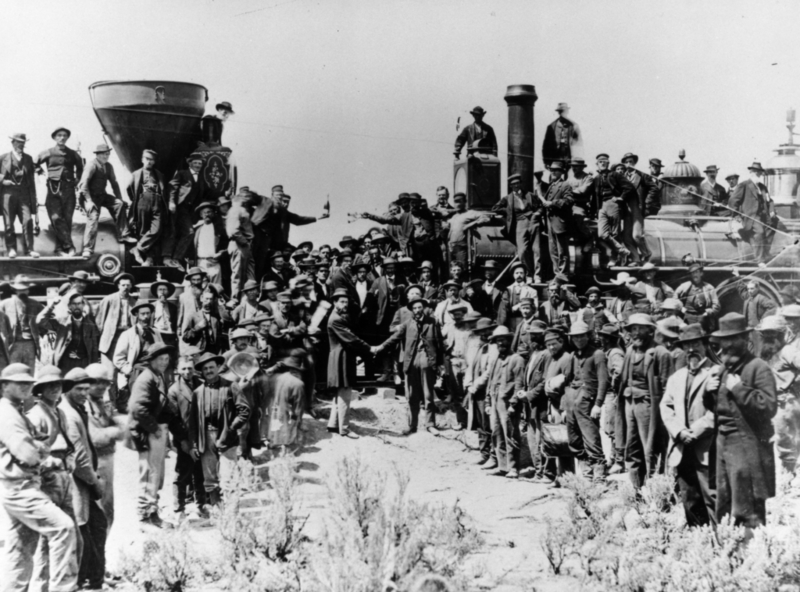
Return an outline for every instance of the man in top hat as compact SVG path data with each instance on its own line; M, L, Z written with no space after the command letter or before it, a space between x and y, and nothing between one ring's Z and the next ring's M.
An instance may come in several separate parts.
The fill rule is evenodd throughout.
M542 236L545 231L543 225L544 208L541 201L530 192L522 193L521 174L514 173L508 177L510 193L493 206L492 211L505 216L505 226L506 238L515 244L517 258L525 267L536 283L542 282L541 258L543 254Z
M100 362L99 344L100 338L100 332L93 318L84 317L84 310L86 303L83 296L77 293L72 293L68 298L68 308L69 316L65 318L56 318L50 313L46 312L45 316L49 319L50 330L55 333L52 364L56 365L65 374L74 368L84 368L90 364Z
M166 233L162 241L162 252L164 265L184 270L183 263L191 246L194 233L193 224L196 206L203 203L205 186L201 173L204 161L203 155L196 152L187 157L188 169L178 169L169 182L168 207L170 223L168 227L170 231Z
M738 184L740 176L734 173L724 177L729 186L727 191L730 196Z
M497 155L497 140L493 128L483 121L486 112L481 106L477 106L470 111L474 121L473 123L464 127L458 135L455 142L454 155L457 160L460 156L461 150L466 144L469 157L473 150Z
M136 246L131 248L130 252L140 266L153 266L153 257L156 253L155 247L168 220L167 192L163 176L155 167L157 152L146 148L142 155L142 168L134 171L126 190L130 203L130 209L128 213L129 225L132 231L139 238Z
M447 243L451 261L456 259L466 265L468 256L468 232L472 229L489 223L493 218L486 213L474 210L468 210L466 193L458 192L453 196L455 208L446 212L449 219L447 226Z
M260 292L259 284L254 280L248 280L243 287L241 293L243 297L240 297L240 302L232 311L231 316L234 323L238 324L244 320L254 318L267 310L260 304L258 300Z
M730 514L735 524L745 526L750 537L754 528L766 525L766 500L775 495L775 469L772 439L774 434L772 419L777 412L778 404L775 378L768 364L748 351L748 329L743 314L729 313L719 319L719 330L711 334L719 342L722 365L715 368L706 385L707 407L715 409L715 424L717 428L716 451L716 517L718 522Z
M709 460L715 433L714 412L704 404L707 385L714 375L712 362L709 358L707 336L699 323L682 327L678 344L686 352L687 365L677 370L668 380L660 406L661 417L670 439L666 465L677 474L677 483L688 526L699 526L716 523L715 505L716 501L715 483L710 479Z
M622 163L626 166L625 176L634 188L634 194L630 194L625 203L626 207L623 217L623 239L626 246L631 252L633 262L647 261L652 254L647 246L644 231L645 204L648 188L642 175L634 168L638 162L638 155L628 153L623 156Z
M750 178L736 186L729 200L729 208L739 214L743 228L740 232L745 240L752 244L755 262L759 265L766 265L769 261L769 255L774 233L776 215L773 201L763 180L765 172L759 162L755 162L748 168Z
M547 168L556 160L567 162L574 156L583 157L583 141L579 126L575 122L568 118L569 110L567 103L558 103L556 110L558 117L546 127L542 150L542 157Z
M219 375L224 361L222 356L206 352L197 361L195 369L202 373L205 383L195 389L191 420L189 426L193 449L191 453L192 457L200 460L203 471L204 486L208 502L212 505L218 505L221 500L220 480L222 472L228 471L243 453L241 446L241 436L245 434L251 410L239 386Z
M33 423L24 416L24 409L30 402L32 387L35 381L28 366L14 362L0 372L0 457L8 460L0 465L0 504L8 517L4 521L2 557L5 568L3 579L4 588L10 590L27 590L30 584L39 537L46 537L49 549L49 585L51 590L78 590L78 531L73 517L60 509L42 489L42 463L48 461L48 446L36 431Z
M717 317L721 309L716 289L712 284L704 281L702 264L695 262L687 268L692 278L681 284L675 291L674 296L683 303L684 318L688 324L701 323L706 331L715 327Z
M141 371L145 353L149 346L157 344L163 344L163 339L160 333L152 328L152 319L154 306L151 302L143 301L138 303L130 309L131 314L135 320L135 324L126 330L119 336L113 356L113 362L118 372L117 377L118 397L117 406L120 411L126 410L127 400L131 390L133 382Z
M161 528L163 524L158 512L159 491L163 487L165 462L168 439L169 409L166 405L168 387L165 375L170 363L170 356L174 348L160 341L147 346L140 361L144 366L131 387L129 422L129 428L134 445L139 455L139 488L137 512L140 523Z
M596 158L597 173L594 179L593 194L598 212L598 238L609 259L616 258L616 265L626 265L631 252L623 242L623 233L622 224L625 205L628 201L635 200L637 196L636 189L625 176L609 169L609 154L601 153Z
M137 239L132 236L129 229L127 211L113 167L109 162L111 148L105 144L99 144L94 152L96 158L88 163L84 169L78 188L79 204L86 214L86 224L84 232L82 251L82 257L90 257L95 249L99 218L101 209L105 207L112 216L116 224L117 237L120 242L136 243ZM111 184L113 195L106 193L107 183Z
M654 335L656 326L649 315L640 313L632 313L625 326L630 335L630 344L626 352L618 389L619 395L618 400L616 437L619 441L626 441L625 457L630 479L635 489L641 488L647 477L655 473L658 468L659 459L655 457L652 423L653 409L659 405L661 400L661 389L655 366L655 351Z
M707 215L723 216L727 215L728 211L726 207L728 202L728 192L716 181L719 170L716 165L710 165L703 171L707 177L700 183L700 193L703 198L702 206Z
M81 155L65 145L72 133L67 128L59 127L51 135L57 145L40 153L35 164L39 174L43 173L42 166L47 167L47 193L45 205L55 237L56 247L56 254L67 256L75 256L75 249L72 239L72 221L76 203L76 184L82 177L84 165Z
M41 304L29 296L29 291L31 287L30 280L25 275L17 275L10 286L13 292L10 297L0 301L0 313L4 314L8 323L5 329L5 339L10 363L19 362L33 368L41 352L39 338L47 331L48 325L47 317L55 306L57 301L49 301L46 311Z
M150 295L154 298L153 303L154 307L152 327L163 335L166 340L171 340L170 345L178 346L175 338L176 328L176 323L178 315L177 307L174 303L169 301L175 291L175 287L172 283L162 279L158 273L156 282L152 283L150 287Z
M201 294L200 303L200 309L187 318L183 330L182 339L184 343L197 346L200 350L205 352L220 353L228 349L225 337L226 329L231 323L231 319L225 307L219 305L219 293L214 287L209 285Z
M220 259L227 253L228 238L225 232L224 223L218 212L218 206L213 202L202 202L194 208L200 220L193 228L194 253L197 266L206 273L211 283L223 284L223 271Z
M409 301L407 306L413 315L411 319L398 327L392 336L375 349L376 353L393 345L403 343L404 351L403 369L406 377L406 392L409 408L409 427L405 434L415 433L418 428L420 407L424 405L425 415L425 427L435 429L435 396L434 387L437 371L442 366L444 350L441 333L436 321L424 313L428 303L420 297ZM456 294L458 289L454 288Z
M80 561L78 583L88 589L98 589L103 587L105 575L105 547L108 529L108 522L102 507L103 487L97 472L98 464L97 452L89 435L88 416L85 406L89 390L94 381L82 368L74 368L64 375L63 384L64 394L58 406L65 420L64 433L74 447L72 474L75 486L73 490L73 506L76 520L82 539L82 549Z
M592 174L586 172L586 161L582 158L572 158L569 162L569 173L566 180L572 191L573 204L572 209L572 217L573 227L577 234L577 243L583 254L583 265L591 268L591 252L594 246L593 233L586 221L596 219L597 215L592 197L593 193L594 178Z
M579 319L570 327L569 335L573 345L574 372L571 383L566 387L562 406L566 411L566 421L568 430L570 447L576 454L577 458L586 462L592 470L594 481L602 481L605 476L605 461L599 429L599 423L609 385L607 363L603 350L595 347L592 341L592 334L588 325Z
M674 290L662 281L656 281L656 276L658 272L658 267L648 261L641 266L639 270L639 282L634 285L639 289L645 292L647 301L651 303L653 310L657 310L660 304L667 298L674 296Z
M23 237L23 255L38 258L39 254L34 249L34 217L38 228L39 222L34 173L35 167L32 157L23 151L27 138L25 134L18 133L11 136L12 151L0 156L0 183L2 187L2 210L5 233L5 244L8 257L17 257L17 237L13 226L18 219L21 225Z
M548 240L554 273L570 274L569 242L569 232L572 228L572 208L573 204L572 189L569 183L564 180L564 164L560 161L553 161L550 166L550 182L545 193L542 203L547 214Z

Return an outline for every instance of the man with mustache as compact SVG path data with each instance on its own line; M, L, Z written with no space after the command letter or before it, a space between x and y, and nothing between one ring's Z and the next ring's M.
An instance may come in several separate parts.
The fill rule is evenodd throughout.
M754 357L748 350L749 329L745 317L737 313L728 313L719 320L719 330L711 335L719 340L722 363L709 379L706 386L707 406L715 409L715 422L718 428L717 441L716 483L717 488L716 517L718 521L731 514L735 524L746 526L748 538L752 536L752 528L766 524L766 500L775 495L775 471L773 447L771 442L774 432L772 421L778 407L775 377L765 361Z
M714 413L703 404L706 385L711 377L713 364L708 355L707 336L699 323L682 327L677 344L685 351L688 365L678 370L668 379L665 393L660 405L661 417L670 437L668 452L668 466L676 472L677 482L687 521L690 526L699 526L707 524L716 524L715 505L715 483L709 480L709 455L714 439Z

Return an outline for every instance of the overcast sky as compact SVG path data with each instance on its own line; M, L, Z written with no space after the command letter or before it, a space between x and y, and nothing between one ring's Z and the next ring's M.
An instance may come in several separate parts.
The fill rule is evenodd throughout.
M452 149L458 116L470 123L469 109L479 104L489 111L485 121L494 126L503 153L506 145L507 114L503 96L509 84L534 84L539 96L535 114L537 163L545 126L554 119L557 102L568 102L583 132L588 161L603 150L616 160L627 150L673 163L682 147L688 160L701 167L717 163L723 177L733 171L743 174L754 157L766 164L777 144L786 142L785 111L800 104L800 5L795 1L549 1L440 1L190 0L66 2L62 1L11 2L0 37L2 133L25 132L31 137L27 151L34 154L51 145L50 132L61 124L73 129L72 147L81 142L85 157L102 138L86 87L99 80L170 79L199 83L209 88L210 104L230 100L237 114L226 126L224 143L233 149L241 182L261 192L280 182L293 197L293 211L317 216L330 193L333 219L293 230L292 242L309 239L319 242L366 230L368 223L346 224L346 211L385 211L385 205L401 191L416 191L432 202L436 185L452 186ZM129 176L114 158L122 182Z

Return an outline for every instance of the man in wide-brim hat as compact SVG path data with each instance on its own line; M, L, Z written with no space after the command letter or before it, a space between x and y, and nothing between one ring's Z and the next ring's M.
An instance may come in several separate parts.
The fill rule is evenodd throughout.
M751 330L747 325L746 318L738 313L728 313L719 319L719 329L712 334L720 343L721 373L709 379L705 394L715 401L717 434L716 445L716 485L717 491L716 516L718 521L728 515L732 516L735 524L744 526L749 530L766 523L766 500L775 495L775 470L773 446L771 440L774 434L772 419L776 413L778 406L775 378L768 364L748 351L748 334Z
M708 382L712 375L713 362L709 358L708 337L699 323L682 326L677 342L686 355L687 365L677 370L669 377L660 406L660 414L670 439L667 455L667 466L677 473L677 482L683 503L688 526L699 526L707 524L716 524L716 515L714 489L715 485L709 478L709 452L713 444L714 430L714 413L705 406L704 399Z
M776 217L773 201L763 180L765 172L760 162L755 161L748 167L749 179L738 184L733 191L728 202L728 208L741 214L742 228L739 232L743 239L751 243L754 250L755 262L760 265L766 265L770 259L769 255L776 224L772 222Z
M39 254L34 250L34 218L37 227L39 223L35 179L36 166L31 156L23 151L28 138L22 133L11 135L12 150L0 157L0 177L2 181L3 218L5 233L5 245L8 257L13 258L17 256L17 236L15 230L15 222L19 220L23 236L23 256L38 258Z
M478 142L482 152L485 151L493 154L497 154L497 142L494 129L483 121L487 111L478 105L469 111L475 121L472 124L465 126L458 135L455 142L454 155L458 160L462 148L466 145L469 151Z
M52 311L55 301L49 303L46 310L36 299L30 297L30 290L33 286L29 277L19 273L11 282L10 287L13 293L9 298L0 301L0 313L5 315L6 330L3 337L9 356L9 361L23 363L31 368L35 367L36 360L41 356L40 337L45 334L48 329L48 320L46 314Z

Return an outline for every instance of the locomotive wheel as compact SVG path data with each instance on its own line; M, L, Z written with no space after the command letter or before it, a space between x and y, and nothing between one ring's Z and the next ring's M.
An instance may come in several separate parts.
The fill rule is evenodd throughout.
M748 276L745 278L731 277L721 282L717 287L717 292L721 308L720 316L730 312L743 313L743 300L739 289L742 285L752 281L756 283L759 287L760 293L764 295L778 306L780 306L781 299L777 288L770 282L762 278L755 276Z

